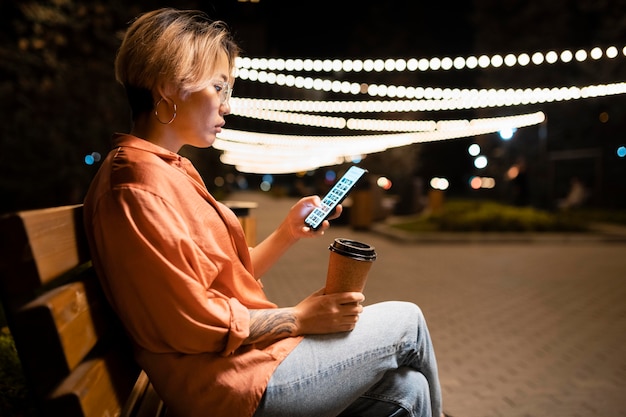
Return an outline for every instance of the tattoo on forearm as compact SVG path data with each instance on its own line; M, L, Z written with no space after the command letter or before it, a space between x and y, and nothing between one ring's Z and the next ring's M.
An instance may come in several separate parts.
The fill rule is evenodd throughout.
M246 340L247 343L253 343L261 341L279 339L290 336L295 334L296 328L296 320L292 312L286 309L274 309L272 310L250 310L250 332L249 336Z

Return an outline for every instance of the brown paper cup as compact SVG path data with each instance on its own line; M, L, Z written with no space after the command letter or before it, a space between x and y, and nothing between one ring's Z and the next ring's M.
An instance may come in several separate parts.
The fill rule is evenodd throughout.
M325 290L326 294L341 292L363 292L369 271L376 258L375 248L365 243L343 238L337 238L329 248L330 253Z

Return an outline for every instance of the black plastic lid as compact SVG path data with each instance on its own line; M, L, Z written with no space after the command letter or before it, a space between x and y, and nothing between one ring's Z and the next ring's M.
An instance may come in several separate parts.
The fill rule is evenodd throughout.
M332 245L329 246L329 250L357 259L369 261L374 261L377 255L374 247L366 243L344 238L337 238Z

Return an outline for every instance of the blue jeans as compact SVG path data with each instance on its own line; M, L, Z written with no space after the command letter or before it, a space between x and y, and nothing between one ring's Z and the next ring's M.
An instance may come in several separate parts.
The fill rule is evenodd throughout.
M346 417L350 416L369 417L405 416L410 417L440 417L442 404L436 359L429 332L422 312L416 305L405 302L385 302L365 307L355 330L345 333L307 336L278 367L270 380L266 391L254 417Z

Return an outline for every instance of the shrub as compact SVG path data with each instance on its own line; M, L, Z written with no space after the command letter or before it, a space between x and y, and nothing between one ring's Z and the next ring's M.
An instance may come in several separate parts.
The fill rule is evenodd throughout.
M13 340L6 327L0 330L0 415L10 417L24 417L33 416L34 412L32 406L29 401L29 397L21 366Z
M396 227L410 231L453 231L466 232L470 231L485 232L545 232L568 231L586 231L585 223L579 218L562 215L532 208L511 206L489 201L485 202L477 201L452 200L447 202L442 211L396 225Z

